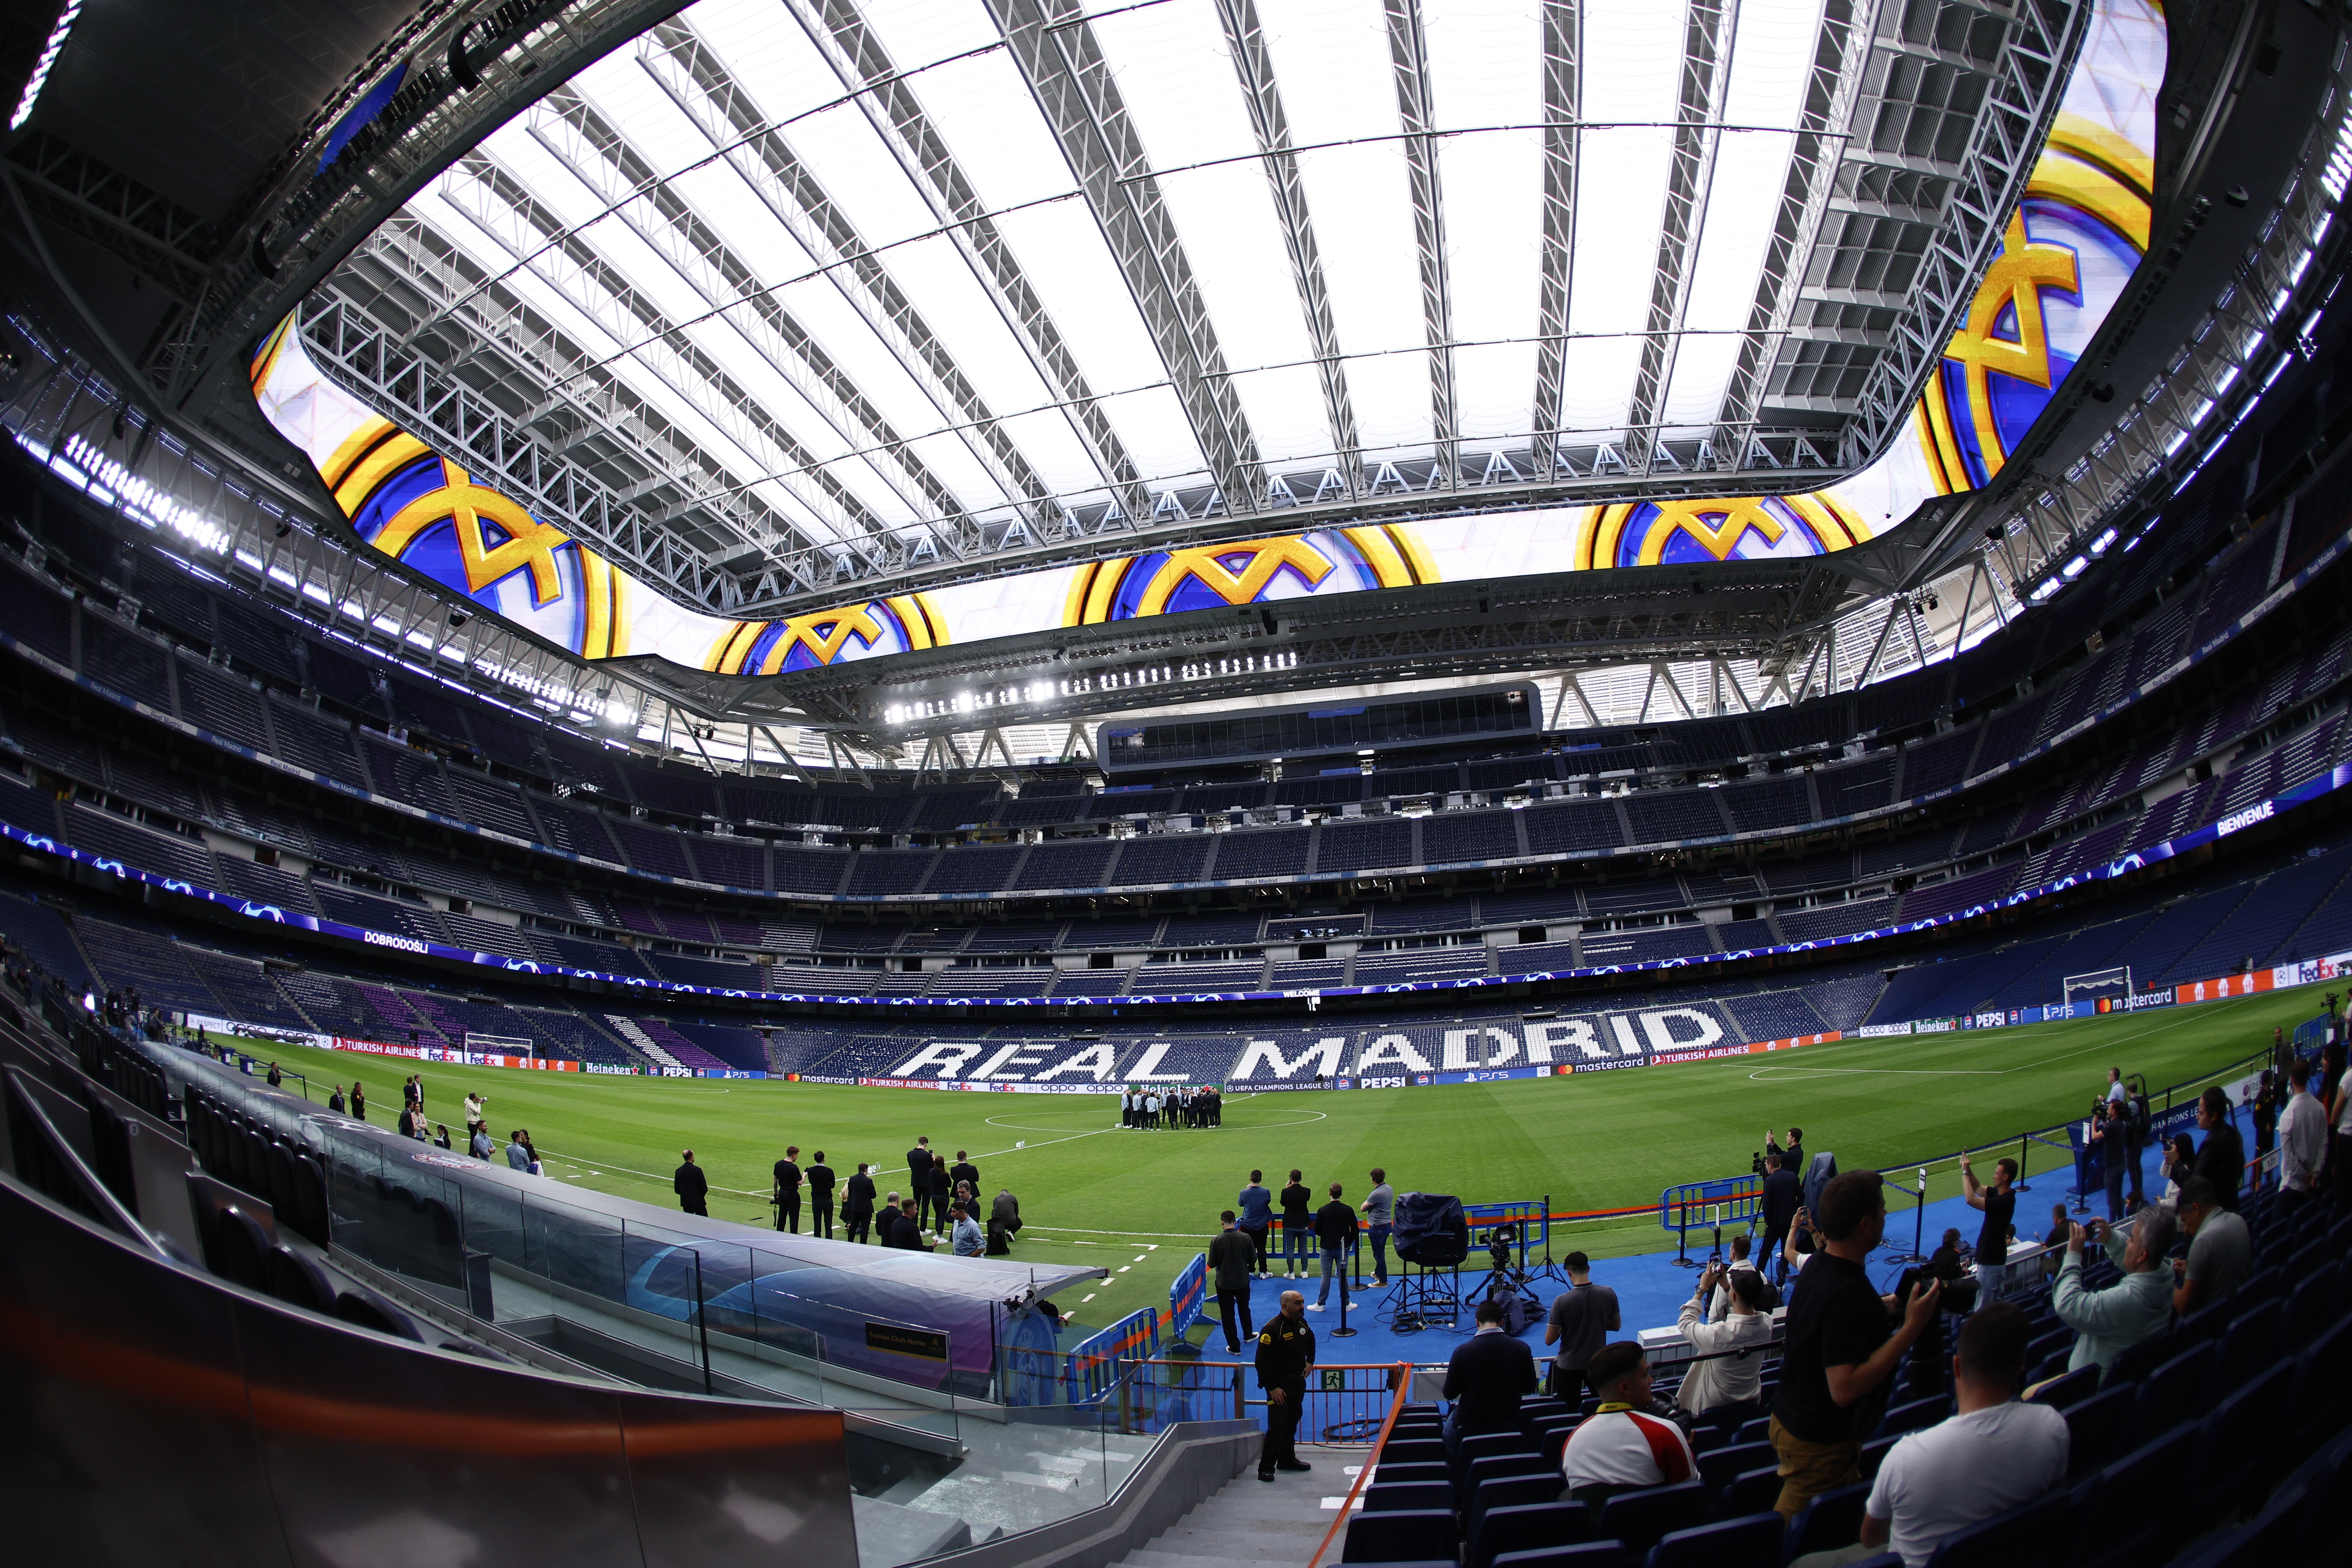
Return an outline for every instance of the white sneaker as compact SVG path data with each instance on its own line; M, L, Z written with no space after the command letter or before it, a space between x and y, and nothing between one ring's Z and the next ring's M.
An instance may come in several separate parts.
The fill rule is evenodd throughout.
M1327 1310L1323 1303L1309 1303L1306 1309L1309 1312L1318 1312Z

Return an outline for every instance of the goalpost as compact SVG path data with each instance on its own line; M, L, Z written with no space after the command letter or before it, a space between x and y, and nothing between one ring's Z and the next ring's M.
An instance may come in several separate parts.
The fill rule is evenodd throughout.
M2132 993L2132 973L2129 966L2126 965L2064 977L2062 982L2062 1001L2071 1006L2078 1000L2128 999Z
M535 1060L535 1041L527 1037L504 1037L467 1030L464 1037L464 1050L467 1056L483 1055L518 1056L529 1060Z

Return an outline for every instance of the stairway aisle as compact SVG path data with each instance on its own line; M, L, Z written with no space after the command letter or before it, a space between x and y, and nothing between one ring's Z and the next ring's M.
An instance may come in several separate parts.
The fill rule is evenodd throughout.
M1270 1485L1258 1480L1254 1466L1189 1511L1161 1534L1129 1552L1115 1568L1304 1568L1339 1513L1323 1506L1326 1499L1343 1499L1354 1478L1346 1469L1364 1462L1368 1451L1360 1448L1338 1448L1300 1445L1298 1456L1315 1469L1308 1474L1285 1473ZM1336 1542L1330 1556L1337 1560L1339 1545Z

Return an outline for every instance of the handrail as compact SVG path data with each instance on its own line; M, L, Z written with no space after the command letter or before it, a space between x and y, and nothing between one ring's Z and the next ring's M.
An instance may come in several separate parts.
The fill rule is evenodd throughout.
M1378 1458L1412 1392L1412 1364L1401 1362L1389 1364L1396 1382L1390 1409L1354 1483L1343 1499L1336 1520L1323 1537L1306 1568L1319 1568L1335 1538L1344 1531L1353 1517L1356 1502L1376 1469Z

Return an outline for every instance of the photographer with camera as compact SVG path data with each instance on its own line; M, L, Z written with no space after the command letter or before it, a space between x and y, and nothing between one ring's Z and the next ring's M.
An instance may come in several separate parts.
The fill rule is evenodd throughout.
M1995 1182L1988 1188L1975 1176L1968 1155L1961 1155L1960 1168L1968 1203L1985 1214L1974 1251L1979 1309L2000 1298L2005 1279L2007 1252L2017 1197L2012 1186L2019 1170L2016 1160L2005 1157L1997 1162Z
M1789 1142L1785 1150L1775 1140L1771 1129L1767 1130L1763 1159L1767 1172L1778 1166L1783 1155L1787 1156L1791 1167L1801 1172L1804 1159L1801 1141L1802 1135L1801 1127L1791 1126L1788 1130Z
M1683 1304L1676 1325L1696 1355L1702 1358L1688 1371L1676 1396L1676 1406L1693 1416L1729 1405L1754 1405L1760 1397L1762 1349L1769 1343L1772 1330L1769 1314L1759 1308L1765 1287L1761 1277L1755 1270L1710 1263L1701 1273L1691 1298ZM1719 1322L1707 1322L1707 1302L1719 1287L1728 1301L1727 1315Z
M2144 1207L2126 1229L2096 1219L2070 1226L2063 1260L2051 1299L2055 1316L2078 1335L2068 1362L2069 1372L2095 1364L2104 1373L2125 1350L2169 1329L2173 1282L2164 1263L2178 1233L2174 1215L2158 1207ZM2123 1272L2119 1281L2094 1291L2084 1281L2085 1243L2101 1245Z

